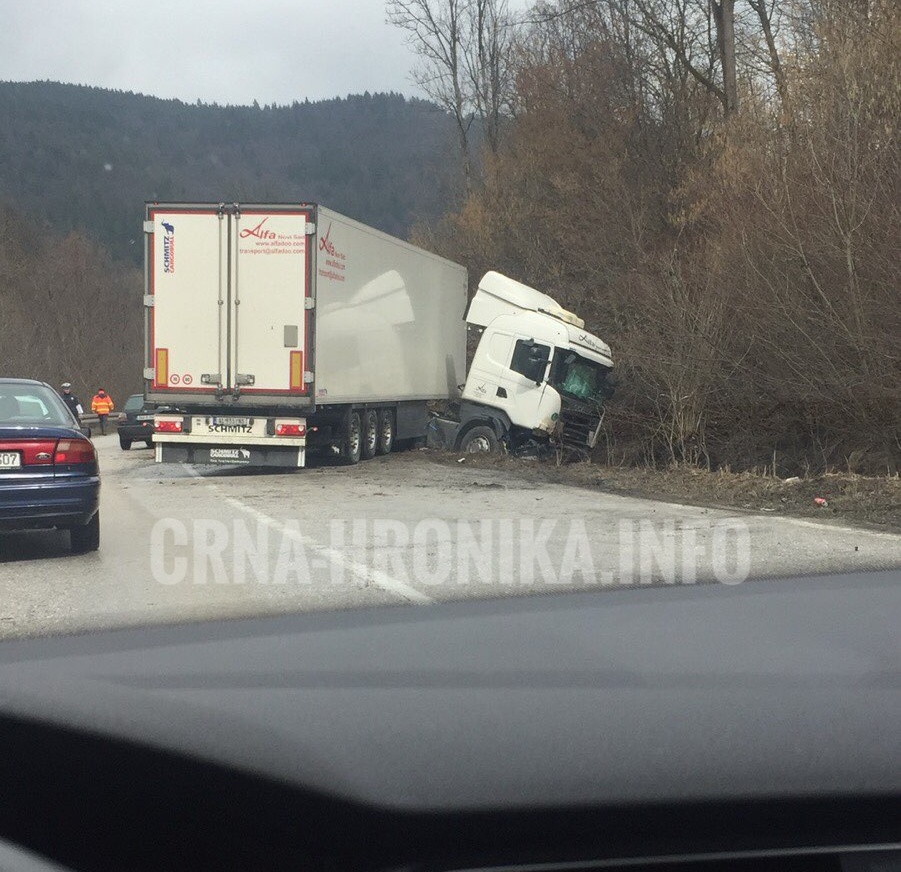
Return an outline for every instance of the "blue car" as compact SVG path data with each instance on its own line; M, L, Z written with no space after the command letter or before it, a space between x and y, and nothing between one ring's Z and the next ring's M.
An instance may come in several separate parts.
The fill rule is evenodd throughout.
M35 380L0 378L0 532L55 528L70 530L71 548L75 554L98 550L100 538L99 493L100 481L97 457L94 445L59 396L49 385Z

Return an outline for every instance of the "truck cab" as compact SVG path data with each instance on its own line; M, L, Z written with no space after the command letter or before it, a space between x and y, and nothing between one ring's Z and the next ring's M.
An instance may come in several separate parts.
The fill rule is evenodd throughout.
M488 451L505 448L516 452L543 448L555 443L585 455L595 446L601 424L604 401L611 391L608 377L614 365L609 345L585 330L584 320L561 307L553 298L494 271L484 275L464 317L471 328L482 330L460 401L433 422L433 441L453 450Z

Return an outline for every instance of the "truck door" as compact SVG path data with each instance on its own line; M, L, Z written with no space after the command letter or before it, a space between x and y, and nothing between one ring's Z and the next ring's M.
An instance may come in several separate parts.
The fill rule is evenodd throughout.
M312 317L311 304L307 226L309 213L260 207L237 211L233 215L229 350L230 389L243 394L266 394L303 395L310 389L304 374L310 371L308 321Z
M542 401L546 386L545 380L552 351L550 344L520 335L516 335L513 342L512 352L507 369L503 372L502 386L509 404L507 410L511 420L519 425L530 429L538 426L542 417Z
M148 207L146 227L148 250L147 266L149 292L145 302L148 307L148 355L146 375L154 392L198 394L215 392L219 375L226 372L226 306L228 258L228 221L217 209L209 207L152 207Z

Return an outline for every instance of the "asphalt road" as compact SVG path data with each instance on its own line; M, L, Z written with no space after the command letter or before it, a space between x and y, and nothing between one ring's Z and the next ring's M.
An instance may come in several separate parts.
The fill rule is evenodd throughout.
M753 579L849 570L901 568L901 536L799 519L729 512L625 497L582 488L530 480L527 462L520 471L469 469L465 464L435 464L426 451L397 454L351 467L323 464L285 473L220 467L154 465L152 452L139 446L123 453L114 435L95 438L103 469L101 550L95 554L70 556L66 532L44 532L0 537L0 637L84 631L92 628L227 617L592 588L647 584L754 583Z

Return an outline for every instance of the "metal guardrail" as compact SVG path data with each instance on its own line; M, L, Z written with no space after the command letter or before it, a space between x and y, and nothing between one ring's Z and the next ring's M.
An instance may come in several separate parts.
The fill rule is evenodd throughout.
M94 413L86 413L79 416L83 426L92 427L99 427L99 417ZM114 410L107 418L107 426L115 428L118 423L118 410Z

